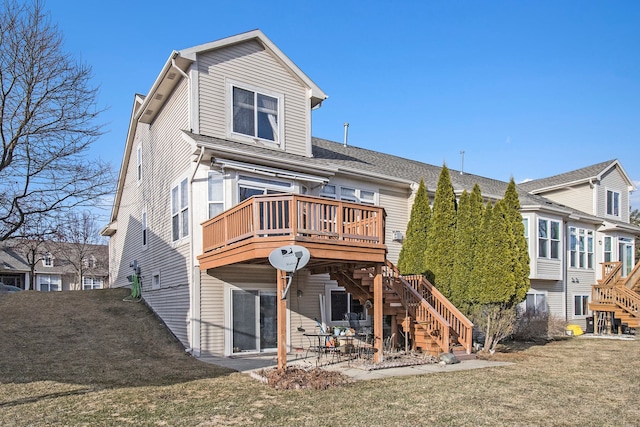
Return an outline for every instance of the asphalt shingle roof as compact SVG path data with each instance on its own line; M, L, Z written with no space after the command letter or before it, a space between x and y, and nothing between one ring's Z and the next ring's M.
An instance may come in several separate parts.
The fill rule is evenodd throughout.
M614 159L603 162L553 176L529 181L519 184L519 187L526 191L531 192L542 189L561 185L579 181L585 181L596 176L617 160Z

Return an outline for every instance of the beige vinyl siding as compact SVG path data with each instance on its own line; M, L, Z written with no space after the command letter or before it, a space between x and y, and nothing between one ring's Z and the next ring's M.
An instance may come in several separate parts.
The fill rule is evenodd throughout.
M566 206L570 206L575 209L591 214L595 214L593 191L590 187L589 183L585 183L572 187L559 189L548 192L541 193L541 195L555 202Z
M284 120L284 135L282 135L286 151L295 154L306 156L310 155L308 143L310 136L309 124L307 120L310 108L306 89L297 78L270 53L254 40L209 52L198 56L199 115L200 133L206 135L227 139L227 124L230 119L227 115L228 100L227 87L227 79L242 84L247 84L263 90L282 94L284 103L284 117L278 119Z
M564 317L564 311L565 299L564 297L562 281L550 281L532 280L531 283L529 293L546 293L548 309L548 313L552 315L560 318Z
M536 263L536 267L535 271L536 273L535 278L539 279L550 280L562 280L562 261L560 260L539 258L534 258L532 261Z
M379 205L383 207L386 213L385 230L385 243L388 250L387 257L392 263L397 265L398 258L402 247L402 242L396 242L392 240L392 235L394 231L400 231L406 238L406 229L409 219L411 208L407 206L407 200L409 196L408 192L403 193L399 191L384 189L380 189L379 198Z
M182 139L181 130L188 128L187 81L183 79L173 92L162 110L151 125L138 124L130 156L117 222L117 232L110 240L111 259L120 257L120 262L112 270L114 287L128 286L127 276L134 272L130 266L135 259L141 270L142 296L184 345L188 346L189 282L188 266L189 248L188 240L182 240L178 246L171 241L170 190L177 180L188 177L191 166L189 145ZM144 208L147 213L147 247L143 249L141 217ZM136 153L139 145L142 149L142 179L138 183ZM155 274L160 274L161 290L152 290L152 281Z
M597 216L602 217L609 217L606 213L606 194L607 190L615 191L620 193L620 220L624 222L629 222L629 194L627 185L622 175L617 167L607 172L602 178L597 191L598 209Z
M225 309L225 301L230 302L230 286L245 289L276 289L276 270L269 266L262 267L242 265L236 265L209 270L201 275L201 299L202 303L201 320L201 355L229 355L230 342L225 348L225 340L230 336L224 331L230 331L232 326L228 324L230 317L230 305ZM330 279L328 274L310 275L308 270L304 269L295 274L287 301L287 321L289 333L289 346L291 350L306 348L308 344L308 340L298 328L302 328L307 332L313 332L316 325L315 318L320 319L320 312L319 295L325 295L325 285L336 283ZM301 296L297 295L301 290Z

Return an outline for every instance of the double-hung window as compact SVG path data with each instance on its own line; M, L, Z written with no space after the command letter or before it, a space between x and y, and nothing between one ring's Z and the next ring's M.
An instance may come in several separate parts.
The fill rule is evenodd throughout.
M223 212L224 208L224 177L222 173L215 171L211 171L208 175L208 212L209 218L212 218Z
M338 199L353 202L374 205L375 203L375 192L373 191L343 186L338 186L331 184L325 184L320 194L320 196L333 199Z
M38 275L38 286L40 291L47 292L60 291L62 290L61 281L61 277L56 275Z
M605 236L604 239L604 262L610 262L613 260L612 253L612 237L610 236Z
M94 277L85 277L87 276L83 277L83 290L102 289L103 285L102 279Z
M560 222L544 219L538 219L538 256L541 258L560 259Z
M619 217L620 215L620 193L615 191L607 190L606 193L606 213L607 215Z
M574 295L574 316L586 316L588 313L588 309L589 295Z
M588 230L581 228L571 227L569 228L570 240L570 266L573 268L582 268L593 269L594 265L594 234L593 230Z
M280 143L281 116L280 112L281 104L281 95L271 93L248 87L241 87L233 85L231 90L232 94L232 122L231 127L233 133L268 141L278 144Z
M171 204L172 226L172 241L176 241L184 237L188 236L189 232L188 205L188 182L186 178L179 184L172 188L171 193Z
M42 261L43 266L48 267L53 267L53 256L51 253L47 252L48 253L45 253L43 258Z
M543 314L547 312L547 301L546 294L542 293L531 292L526 294L525 304L525 310L526 314L531 315L539 315Z

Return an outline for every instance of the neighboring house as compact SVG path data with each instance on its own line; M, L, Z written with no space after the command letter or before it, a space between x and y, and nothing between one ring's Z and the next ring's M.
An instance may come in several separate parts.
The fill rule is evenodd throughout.
M108 245L85 245L83 252L85 256L82 260L77 259L73 244L55 242L41 242L36 244L32 241L21 241L14 239L0 243L0 282L9 285L13 285L23 289L31 289L32 277L34 289L38 291L56 291L101 289L108 287Z
M127 286L134 266L139 268L143 298L194 355L231 355L275 350L279 335L286 339L288 350L307 345L301 330L312 331L318 321L331 325L348 326L346 316L355 313L362 325L372 325L377 338L391 336L405 320L406 312L398 295L419 296L412 309L422 304L428 319L404 323L416 344L429 351L449 349L449 342L432 340L450 336L455 344L467 346L471 339L466 330L468 322L446 301L447 313L433 314L434 307L420 297L414 288L434 299L438 294L422 282L410 285L402 278L390 277L397 262L418 182L423 177L432 198L442 168L311 136L312 113L328 96L259 30L171 53L148 94L135 96L110 224L101 233L109 238L111 286ZM633 187L617 161L608 173L623 177L605 185L617 193L619 218L608 218L599 203L590 210L521 190L520 195L530 252L532 289L523 307L527 310L545 310L569 320L584 320L584 313L575 314L574 297L586 295L598 276L600 260L617 259L618 250L605 254L605 237L615 237L615 244L639 233L639 228L628 225L628 194ZM303 245L311 251L310 265L296 273L286 302L285 319L275 317L281 303L276 291L281 282L266 258L273 249L289 244ZM451 178L457 195L478 182L486 199L496 200L503 196L507 183L483 177L452 171ZM415 321L421 314L408 312ZM575 258L575 268L568 263Z

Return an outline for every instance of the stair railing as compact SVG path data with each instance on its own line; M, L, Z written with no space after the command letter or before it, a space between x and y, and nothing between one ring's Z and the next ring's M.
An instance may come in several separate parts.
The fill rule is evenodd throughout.
M425 328L427 332L443 352L450 352L450 326L444 318L414 289L399 277L387 276L389 284L400 298L409 315L420 325Z
M451 329L450 334L456 341L464 347L467 353L471 353L472 345L472 339L473 323L461 312L434 286L425 278L419 275L402 276L396 266L387 260L386 263L387 274L399 279L407 286L414 290L444 319Z

